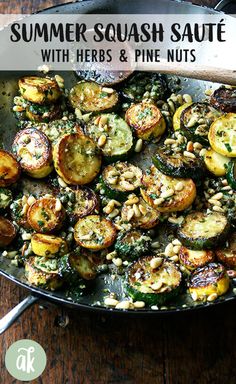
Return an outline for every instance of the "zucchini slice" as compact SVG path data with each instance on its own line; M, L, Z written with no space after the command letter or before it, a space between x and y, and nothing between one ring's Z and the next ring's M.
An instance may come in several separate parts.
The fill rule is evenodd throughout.
M236 88L234 87L228 88L230 87L221 86L213 92L210 102L215 108L219 109L224 112L236 112Z
M59 199L51 197L42 197L34 202L29 208L27 214L27 220L30 225L36 232L41 233L49 233L60 229L62 225L65 218L65 210L62 205Z
M236 162L234 161L233 161L228 164L228 165L226 177L229 185L235 190L236 190Z
M189 249L183 246L181 246L179 253L179 259L182 265L183 264L189 271L194 270L199 267L201 267L210 262L214 261L214 254L212 251L208 250L195 250Z
M151 238L143 233L140 230L134 229L127 232L120 233L118 237L117 238L115 245L115 249L121 258L125 260L134 260L146 253L150 250L151 246Z
M131 129L128 125L122 118L115 114L103 114L99 116L94 118L93 118L91 122L87 125L86 130L87 135L94 139L98 146L102 138L100 137L104 138L103 145L100 145L101 150L107 161L111 162L115 161L120 160L127 157L130 153L133 147L133 138Z
M11 203L13 198L11 190L4 188L0 188L0 209L6 209Z
M15 137L12 148L19 161L22 168L27 174L34 178L43 178L47 176L53 170L52 159L52 155L51 146L45 134L34 128L27 128L19 131Z
M196 269L191 276L189 283L189 292L192 297L196 300L203 301L207 300L208 296L213 294L217 294L217 296L220 296L227 292L229 288L229 278L223 265L216 263L210 263L203 267Z
M29 283L33 285L53 291L59 289L63 285L63 281L60 276L58 270L58 259L49 259L42 257L34 256L36 257L31 257L26 261L25 266L25 275Z
M79 277L80 277L85 280L94 280L97 274L96 271L95 266L88 254L87 255L84 251L79 253L72 252L69 256L68 261L71 268L74 273Z
M135 300L139 301L143 301L148 305L161 305L175 296L180 292L182 279L182 275L177 266L177 265L170 261L164 260L158 268L152 269L150 261L156 256L145 256L134 262L128 269L127 293Z
M181 126L180 118L183 111L193 103L184 103L184 104L177 108L173 116L173 128L176 132L176 130L180 130Z
M68 247L66 241L59 237L38 233L37 234L33 234L31 238L31 242L32 250L35 255L49 258L53 258L62 256L68 252Z
M171 149L167 149L166 147L162 147L157 150L155 155L152 160L154 165L162 172L167 175L174 177L191 178L198 179L202 177L204 173L204 164L199 157L192 158L184 156L183 153L178 152L178 153Z
M204 145L208 143L208 134L210 127L211 123L221 116L221 113L210 105L206 103L193 103L182 111L180 118L181 125L181 129L184 133L188 140L196 141Z
M165 120L160 111L155 105L147 102L143 102L138 104L133 104L126 112L125 119L129 126L133 128L138 138L145 140L147 140L161 136L164 132L166 128Z
M47 124L39 124L37 128L44 133L52 144L53 145L62 137L68 134L75 134L73 133L83 134L83 130L82 129L78 124L77 122L69 120L65 120L59 119L60 120L55 120Z
M210 172L216 176L224 176L226 173L227 166L230 161L230 159L216 152L212 149L211 148L207 150L206 151L204 155L204 161L207 168Z
M139 201L138 205L140 213L140 215L135 215L134 210L131 206L126 204L126 202L123 203L121 214L122 221L126 223L130 222L131 224L134 228L138 227L142 229L150 229L155 227L159 222L160 213L155 209L150 206L150 205L146 203L144 199L140 198Z
M107 166L103 171L102 176L100 180L102 184L102 188L104 189L105 193L108 197L112 199L116 199L120 201L124 201L130 193L135 192L141 185L142 174L142 170L136 166L132 164L125 162L119 162Z
M83 81L78 83L70 90L69 99L73 108L77 108L86 113L91 112L103 112L112 110L116 106L118 102L118 93L114 89L110 88L106 88L94 82Z
M32 103L26 107L25 115L30 121L37 122L41 122L46 123L53 120L58 119L61 117L62 113L61 107L59 104L43 105L41 105Z
M20 175L20 166L16 159L15 159L13 155L6 151L0 149L0 187L6 187L14 183L19 179Z
M226 267L236 269L236 232L233 232L227 241L228 245L222 249L216 250L216 255L219 261L223 263Z
M141 189L141 194L144 200L151 206L157 210L161 212L173 212L182 211L189 207L193 202L196 196L196 187L192 179L187 179L175 178L165 175L159 171L156 167L152 165L149 171L144 175L142 180L143 186ZM181 190L176 190L180 188L181 185Z
M20 92L24 99L37 104L52 103L56 102L61 95L61 91L55 79L46 78L34 76L24 77L20 79L18 83Z
M9 220L1 216L0 219L0 247L4 247L9 245L14 239L16 236L16 229L13 223Z
M210 128L209 134L208 136L211 147L218 153L224 156L229 157L236 157L236 113L229 113L219 118L213 122Z
M204 212L192 212L186 216L184 221L178 230L178 236L183 245L192 249L196 250L209 249L216 248L220 244L225 241L229 231L230 226L228 222L227 218L224 214L217 212L212 212L208 213Z
M77 244L85 248L97 251L102 249L107 248L114 243L116 236L116 231L115 227L111 221L102 217L98 215L90 215L83 218L79 219L74 228L74 237Z
M78 219L88 215L97 209L99 205L98 198L94 191L87 187L76 187L68 189L66 194L61 193L62 198L61 199L63 202L66 210L72 222L75 223ZM65 204L64 202L65 199Z
M69 134L62 137L57 143L54 148L53 153L54 166L56 171L59 175L66 183L74 185L82 185L90 183L97 175L99 173L101 165L101 157L95 144L93 140L86 136L78 134Z
M24 200L21 198L20 199L14 200L10 207L11 211L11 216L12 218L19 226L24 228L25 229L29 229L31 228L28 222L27 218L27 214L29 207L30 206L26 203L22 201Z

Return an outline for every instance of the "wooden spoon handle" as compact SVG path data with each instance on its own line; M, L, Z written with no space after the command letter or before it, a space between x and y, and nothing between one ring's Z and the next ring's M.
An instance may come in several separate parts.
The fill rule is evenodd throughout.
M183 64L169 63L162 62L160 63L146 63L144 67L146 71L149 71L174 75L202 80L219 83L231 85L236 85L236 70L224 69L212 67L202 66L191 66Z

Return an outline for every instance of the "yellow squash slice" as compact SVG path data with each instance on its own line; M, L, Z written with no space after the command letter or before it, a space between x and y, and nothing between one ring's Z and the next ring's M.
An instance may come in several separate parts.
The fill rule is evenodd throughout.
M20 175L20 166L19 164L12 154L4 150L0 150L0 187L5 187L10 185L14 183L19 179Z
M50 258L59 257L67 253L68 251L68 247L66 241L59 237L37 233L38 234L34 234L31 238L31 244L33 253L38 256L41 256Z
M52 103L56 102L61 95L61 91L55 79L46 78L34 76L24 77L20 79L18 83L20 92L24 99L37 104Z
M151 206L160 212L174 212L181 211L189 207L193 202L196 196L196 187L192 179L173 178L162 173L154 166L151 166L150 171L144 175L143 180L143 188L141 188L141 194L144 200Z
M207 150L204 155L204 161L207 168L210 172L216 176L223 176L226 174L226 170L227 166L230 161L231 160L227 157L220 154L216 152L212 149L211 148Z
M99 173L101 165L101 156L98 152L96 145L92 139L86 136L78 134L68 134L61 138L57 143L54 148L53 155L54 164L56 170L59 175L66 183L74 185L82 185L90 183L97 175Z
M208 136L210 144L214 151L224 156L229 157L236 157L236 113L229 113L217 119L213 122L210 128L209 134Z

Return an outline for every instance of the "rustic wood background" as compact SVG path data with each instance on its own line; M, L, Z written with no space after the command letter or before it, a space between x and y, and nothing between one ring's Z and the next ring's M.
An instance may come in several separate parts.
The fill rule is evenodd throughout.
M19 382L11 378L5 368L4 359L6 350L14 341L24 338L30 338L40 343L46 351L48 360L47 366L41 378L37 379L32 383L55 384L203 384L234 384L236 380L236 370L235 366L236 355L234 331L236 318L234 309L235 303L229 303L212 309L160 318L141 318L143 319L109 316L105 317L97 314L68 311L64 312L59 308L50 305L47 309L40 308L37 304L27 311L0 339L0 351L1 361L0 384L14 384ZM68 2L57 0L16 0L12 1L0 1L0 13L29 13L56 4ZM27 295L27 291L0 277L0 316L4 315L14 306ZM66 328L58 327L58 317L69 315L69 324ZM215 0L195 1L195 3L213 6L218 2Z

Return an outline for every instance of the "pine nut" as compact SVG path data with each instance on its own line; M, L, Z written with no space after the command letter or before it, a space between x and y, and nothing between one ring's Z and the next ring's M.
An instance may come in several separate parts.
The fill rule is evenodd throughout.
M175 187L175 191L182 191L184 187L184 186L183 182L178 182Z
M112 261L115 266L120 267L122 264L122 259L120 258L113 258Z
M141 213L137 205L135 203L133 206L134 214L137 218L141 216Z
M145 302L141 301L135 301L134 303L133 301L134 308L141 308L145 307Z
M98 124L100 129L103 129L106 124L107 124L107 120L108 120L106 115L102 115L100 118L99 123L100 124Z
M80 240L91 240L93 233L92 231L87 234L80 236Z
M151 248L155 249L160 247L160 243L157 241L153 242L152 241Z
M213 293L211 294L207 297L207 301L209 301L210 302L215 300L215 298L216 300L218 296L217 293Z
M5 249L2 253L2 256L5 257L9 254L8 253Z
M160 197L162 198L158 198L153 201L155 202L153 202L155 206L159 206L160 205L165 201L164 198Z
M185 217L181 216L177 218L173 217L169 217L168 220L170 223L175 224L181 224L183 222L184 218Z
M228 185L228 183L227 179L223 179L222 182L223 185L226 186Z
M199 153L200 156L203 157L205 155L206 151L205 147L204 149L203 147Z
M122 176L126 179L133 179L135 175L134 174L134 173L130 171L125 171L127 172L124 172Z
M173 244L171 243L169 243L166 247L164 252L165 256L170 257L175 255L174 251L173 250Z
M118 180L118 177L113 177L115 178L109 178L109 182L112 186L113 185L117 184Z
M172 196L174 194L174 190L172 189L168 189L170 190L166 190L166 191L161 193L160 197L165 199Z
M61 211L62 207L61 201L57 198L56 200L55 209L56 213L57 212Z
M176 140L174 139L168 138L170 139L166 139L164 142L165 145L175 144L176 142Z
M181 246L182 245L175 245L173 248L174 253L177 254L179 253Z
M106 258L108 261L113 259L117 256L117 252L115 251L111 252L106 255Z
M218 206L214 205L212 209L214 210L212 211L220 212L224 212L224 209Z
M132 218L134 215L134 211L132 208L128 210L127 217L127 218L128 223Z
M186 148L188 152L192 152L194 148L193 146L193 142L191 141L190 140L187 144Z
M94 124L97 125L98 125L100 120L101 116L99 116L94 120Z
M175 255L171 257L170 256L170 260L174 262L178 262L179 259L177 255Z
M221 190L227 191L231 190L231 187L229 186L223 186L225 187L221 188Z
M129 309L130 307L130 302L126 300L124 301L122 301L117 304L115 308L118 309Z
M223 197L223 193L221 192L220 192L216 194L210 197L212 198L210 199L219 200Z
M139 209L142 214L142 215L146 215L147 211L147 209L141 204L139 204Z
M27 201L27 203L29 206L33 204L36 200L34 197L34 196L31 195L31 197L30 195Z
M163 260L161 257L154 257L156 258L152 258L150 261L150 266L152 269L156 269L157 268L162 264Z
M182 245L180 241L176 238L176 240L175 238L172 242L173 245L180 245L181 246Z
M118 305L118 300L111 298L107 297L109 298L105 298L104 303L106 306L116 307L117 303Z
M125 203L125 205L130 205L137 204L139 202L139 198L135 196L135 197L132 198L127 200Z
M193 115L189 120L186 126L189 128L191 128L198 123L198 117L195 115Z
M103 87L102 89L102 93L103 92L110 94L114 93L114 89L106 87Z
M174 102L172 100L168 100L168 104L172 113L174 114L176 109L175 106Z
M82 119L83 116L81 110L78 108L75 109L75 114L77 119Z
M162 287L163 283L161 280L151 285L151 288L156 291L157 291Z
M124 187L127 191L130 191L134 189L134 186L130 183L125 180L121 180L120 185Z
M142 139L138 139L135 146L134 151L137 153L141 152L143 144L143 140Z
M195 291L191 293L191 298L192 296L193 301L197 301L198 300L198 296L196 292Z
M29 208L29 206L26 202L26 205L25 203L22 210L22 214L25 215L27 212Z
M103 212L107 214L109 214L113 211L114 207L114 202L112 199L106 206L105 208L104 206Z
M98 140L98 146L101 147L105 145L107 139L105 135L101 135Z
M203 148L202 144L198 143L200 142L196 142L193 144L194 150L199 150L197 149L201 150Z
M108 216L109 219L112 219L119 215L119 210L117 209L113 209L113 210Z
M196 157L193 153L188 151L184 151L183 154L185 157L191 158L195 159Z
M217 200L215 200L211 198L211 199L208 200L209 203L215 206L221 207L219 206L221 206L221 202Z
M27 196L24 195L22 198L22 203L23 205L26 204L28 199Z
M64 188L68 186L67 185L64 181L65 180L62 180L59 176L58 178L58 182L60 186Z
M184 102L187 103L192 103L192 99L191 95L188 94L184 94L183 97Z
M26 241L31 239L31 236L33 236L29 233L25 233L27 232L23 233L21 237L22 237L22 240Z

